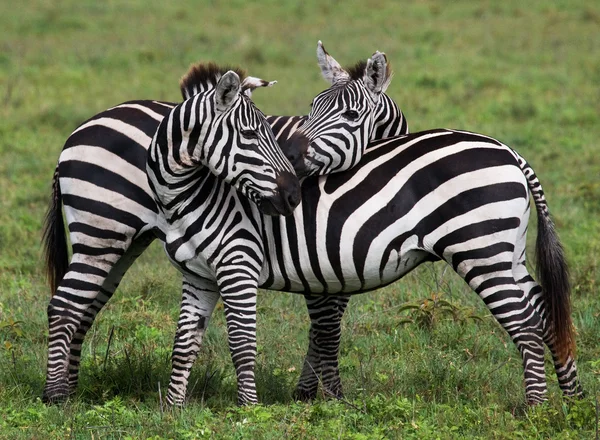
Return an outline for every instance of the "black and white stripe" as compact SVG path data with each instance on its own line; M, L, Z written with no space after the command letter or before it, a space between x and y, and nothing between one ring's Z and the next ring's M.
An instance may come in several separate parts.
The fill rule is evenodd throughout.
M310 112L306 120L283 147L295 168L300 176L326 175L350 169L358 163L374 134L379 135L391 134L404 124L404 120L394 119L398 125L381 128L374 117L377 112L388 122L392 116L400 116L382 98L391 80L392 74L385 54L377 52L365 62L360 62L348 69L343 69L336 60L327 53L320 41L317 50L317 55L323 76L332 86L313 99ZM294 160L293 151L300 151L301 155L298 160L304 160L304 168ZM390 108L392 113L384 114Z
M64 342L69 347L68 388L73 391L77 382L82 342L96 315L111 297L127 269L157 235L164 237L159 227L158 210L147 182L145 171L146 150L159 124L177 104L155 101L132 101L112 108L90 119L75 130L66 142L55 173L53 199L46 223L46 245L49 273L54 292L59 282L64 285L70 279L80 280L79 284L71 289L72 296L83 295L87 296L81 322L70 343ZM196 343L190 345L176 341L187 340L186 329L190 327L190 316L203 307L203 300L198 289L184 278L182 311L178 328L173 360L174 378L179 374L187 374L193 360L188 357ZM373 134L400 134L406 131L406 121L395 103L382 93L381 98L375 109ZM281 143L306 121L307 117L268 117L278 139ZM73 245L73 257L69 266L60 209L62 201ZM243 83L246 93L257 87L272 84L255 78L247 77ZM182 93L186 98L205 88L200 88L190 91L184 88ZM45 392L46 399L60 399L62 394ZM340 307L331 297L331 311ZM347 300L342 296L339 300L344 308ZM55 325L51 330L51 336L58 331ZM211 293L204 291L203 296L210 298ZM78 287L84 287L84 292L78 292Z
M566 263L537 176L521 156L505 145L491 138L473 133L441 129L372 142L359 165L348 171L318 178L307 178L302 184L302 202L290 217L273 218L259 215L251 219L261 237L265 260L260 270L259 287L296 292L306 296L312 321L309 350L297 390L298 397L311 399L316 393L320 375L327 394L341 396L341 385L337 368L340 334L340 324L347 296L378 288L399 279L423 262L442 260L448 263L481 298L515 343L523 358L527 402L534 404L546 399L547 390L544 367L544 345L549 346L560 386L566 396L581 395L574 358L574 338L570 319L569 288ZM236 350L250 367L254 363L255 299L248 291L234 307L248 324L236 342ZM538 276L544 289L528 273L525 262L526 235L530 210L530 191L538 212ZM206 291L187 292L189 309L181 314L193 315L193 301L201 302L215 295ZM238 383L243 397L244 389L255 390L252 374ZM242 402L253 401L251 393ZM184 388L186 379L177 384Z

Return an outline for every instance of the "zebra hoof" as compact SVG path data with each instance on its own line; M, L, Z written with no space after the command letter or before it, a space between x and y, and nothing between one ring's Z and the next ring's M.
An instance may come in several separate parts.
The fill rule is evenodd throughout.
M293 393L293 397L294 401L309 402L315 399L316 397L316 390L309 389L311 390L297 388Z
M325 397L327 398L331 398L339 400L344 398L344 395L342 390L340 386L335 388L331 389L324 388L323 391Z
M54 388L50 390L44 390L42 397L42 402L48 405L65 403L67 401L71 394L68 387L61 387L59 388Z

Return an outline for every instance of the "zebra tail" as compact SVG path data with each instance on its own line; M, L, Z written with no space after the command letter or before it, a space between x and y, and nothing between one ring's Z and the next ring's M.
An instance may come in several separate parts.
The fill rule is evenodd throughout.
M59 182L58 165L53 176L52 197L45 217L43 231L43 243L47 277L50 285L52 294L56 291L58 284L67 272L68 264L68 251L64 223L62 213L62 200Z
M536 273L538 281L542 287L555 348L559 361L566 362L569 356L574 356L576 347L571 313L569 272L563 248L561 244L549 211L542 187L534 171L527 162L521 158L521 167L527 179L529 188L533 196L538 218L538 231L536 241L536 258L537 262Z

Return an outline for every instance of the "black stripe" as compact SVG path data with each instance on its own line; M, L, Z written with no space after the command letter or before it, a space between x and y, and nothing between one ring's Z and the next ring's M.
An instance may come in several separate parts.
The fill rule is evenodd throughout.
M71 160L59 163L59 172L61 178L71 178L91 183L105 189L116 192L126 198L134 201L151 211L157 213L158 211L155 201L144 189L120 175L99 165L92 163L75 160Z
M83 197L67 194L63 194L63 204L77 210L85 212L89 212L107 219L115 220L113 221L124 224L136 230L142 229L145 224L140 218L133 214L116 208L106 203L89 199Z
M514 246L512 243L502 242L498 242L486 247L459 252L454 253L452 256L452 267L456 270L458 265L465 260L486 259L504 252L514 252Z
M117 232L112 230L102 229L86 224L78 222L71 222L68 227L69 231L72 233L82 233L89 236L102 239L111 240L126 241L128 236L125 234Z

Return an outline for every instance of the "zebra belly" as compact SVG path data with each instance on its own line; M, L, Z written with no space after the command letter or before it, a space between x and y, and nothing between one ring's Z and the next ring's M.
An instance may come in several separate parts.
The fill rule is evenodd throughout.
M357 276L340 279L334 271L322 273L324 282L318 279L313 273L311 267L304 267L301 278L294 268L287 267L288 285L285 285L285 280L281 278L271 280L261 279L261 288L299 293L323 294L358 293L373 290L385 286L398 280L414 269L423 262L430 259L427 252L416 250L404 253L392 252L381 273L379 267L366 268L363 281ZM344 262L344 264L352 265L352 262Z
M290 245L290 238L285 233L285 228L278 229L281 234L276 241L281 244L276 253L272 252L263 265L259 284L262 288L299 293L321 294L358 293L379 288L396 281L425 261L431 259L431 254L421 249L416 234L404 239L400 247L396 245L397 240L402 240L397 234L393 233L389 235L381 234L379 242L365 244L370 250L363 264L359 264L355 261L351 246L345 246L341 242L335 253L329 254L321 241L306 241L306 235L297 234L292 241L296 244L296 238L301 242L295 246ZM334 255L339 259L339 263L330 259L330 255ZM297 224L300 220L301 213L295 213ZM271 238L276 235L268 234Z
M378 268L374 268L373 273L366 273L364 285L361 290L372 290L386 285L398 280L421 264L423 262L429 259L429 253L419 250L411 250L404 253L393 251L390 255L381 273L379 273ZM346 287L345 292L350 293Z

